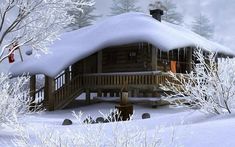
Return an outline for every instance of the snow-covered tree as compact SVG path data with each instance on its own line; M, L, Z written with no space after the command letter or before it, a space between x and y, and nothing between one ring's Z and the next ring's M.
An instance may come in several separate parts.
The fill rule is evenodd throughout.
M167 84L162 86L164 90L173 92L175 94L169 94L165 99L173 104L178 105L182 105L188 107L198 108L207 113L219 114L226 113L232 113L232 111L235 107L235 59L227 59L222 62L216 63L216 54L211 52L208 56L204 56L201 49L197 49L194 54L197 59L199 63L195 63L193 71L186 75L170 73L170 75L175 82L167 82Z
M73 16L69 15L67 12L70 10L74 10L83 11L82 7L87 6L93 6L93 1L80 0L76 1L72 0L1 0L0 5L0 63L9 56L16 50L19 50L23 47L27 47L33 49L31 50L40 51L45 53L49 52L47 46L51 44L54 40L58 39L59 35L65 27L69 24L74 20ZM29 78L25 77L19 77L13 80L10 80L8 75L4 75L3 72L0 76L0 125L8 123L16 122L19 115L28 112L32 102L28 95L28 91L24 91L25 84Z
M141 10L141 8L137 6L136 7L136 3L139 1L137 0L113 0L112 6L111 9L111 15L118 15L123 13L132 12L140 12Z
M205 37L206 38L211 39L209 38L213 38L214 28L209 19L207 16L201 14L197 17L195 17L195 19L193 23L192 24L192 30L196 33L200 35Z
M171 23L176 24L182 24L183 22L183 16L178 12L177 11L177 6L176 4L171 1L173 0L160 0L162 1L157 0L157 1L152 2L154 3L149 4L149 8L152 9L162 9L164 11L164 15L162 16L162 20L164 20Z
M87 26L91 25L93 21L95 21L97 17L101 17L99 15L95 15L94 12L96 8L95 9L95 5L90 5L92 6L82 6L83 11L77 10L72 10L68 11L69 14L73 16L74 16L74 22L70 23L68 27L72 29L73 30L74 30ZM87 0L88 2L92 2L94 0ZM75 0L77 1L79 0Z
M28 82L28 78L26 77L20 77L16 79L12 80L9 80L9 76L2 74L0 74L0 120L0 127L3 125L7 125L16 123L18 118L20 114L24 114L28 112L30 112L29 111L31 100L29 97L29 95L28 91L25 91L24 88L25 84Z
M76 1L72 0L2 0L0 3L0 62L9 56L14 51L26 46L36 51L48 52L47 46L51 44L55 40L59 37L59 35L64 28L74 20L72 16L67 13L70 10L75 10L82 11L82 6L89 6L93 5L93 1L86 2L86 0L80 0ZM10 52L8 52L8 48L12 48Z

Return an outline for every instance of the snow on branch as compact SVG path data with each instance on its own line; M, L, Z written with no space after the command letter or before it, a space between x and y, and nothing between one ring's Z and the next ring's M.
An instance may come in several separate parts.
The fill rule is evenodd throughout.
M58 39L61 32L67 25L72 23L74 20L73 16L66 13L70 10L75 10L83 12L83 6L90 6L94 5L94 1L80 0L75 1L73 0L4 0L0 2L0 61L2 61L7 48L11 45L16 42L21 45L20 47L26 46L33 49L37 54L39 50L44 53L48 53L48 47L54 40Z
M24 90L27 82L28 82L28 77L19 77L15 79L10 80L8 75L4 75L3 73L1 74L0 75L0 122L0 126L9 125L15 124L16 123L19 116L21 115L29 112L30 104L31 104L31 100L29 96L29 92L26 90Z
M209 54L205 55L201 49L196 49L194 55L197 61L193 63L194 67L192 71L186 75L180 74L169 73L172 78L173 78L174 82L167 81L167 84L162 86L163 90L169 91L174 94L168 94L164 99L177 106L184 106L192 108L198 108L206 113L220 114L227 113L232 113L232 111L235 107L235 59L217 59L216 53L210 52Z

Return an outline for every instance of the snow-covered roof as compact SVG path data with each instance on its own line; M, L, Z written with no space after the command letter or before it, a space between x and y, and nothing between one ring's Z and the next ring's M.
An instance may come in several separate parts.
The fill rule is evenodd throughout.
M67 67L80 60L102 49L107 47L140 42L147 42L164 51L168 51L173 49L186 47L193 46L197 46L201 47L206 50L211 50L231 54L235 54L228 48L223 46L216 43L210 41L196 34L191 31L179 26L164 22L160 22L156 20L149 15L141 13L128 13L112 17L111 17L97 24L74 31L65 33L61 36L59 40L55 41L54 44L49 47L51 52L50 54L42 55L39 59L31 56L24 61L13 64L9 71L13 76L23 75L21 74L26 73L31 75L38 74L44 74L51 77L54 77Z

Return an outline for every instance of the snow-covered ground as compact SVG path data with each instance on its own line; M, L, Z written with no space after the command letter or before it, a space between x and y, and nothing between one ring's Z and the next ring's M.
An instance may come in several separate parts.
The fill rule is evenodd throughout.
M206 115L198 111L185 109L186 108L176 108L168 106L164 106L152 109L150 105L139 105L134 105L134 109L135 113L132 121L124 123L127 127L131 127L135 126L144 130L149 134L152 135L155 129L160 127L160 131L158 137L160 137L163 145L168 146L173 146L168 142L172 142L172 137L174 140L174 145L178 146L195 147L207 147L211 146L216 147L230 147L235 145L235 141L233 137L235 136L235 116L231 115L224 115L218 116ZM63 110L51 112L44 112L30 116L25 117L20 120L22 122L26 125L35 129L41 130L50 132L55 130L59 132L64 133L68 129L75 131L79 131L83 126L79 125L76 120L72 115L72 111L74 110L77 112L81 111L85 114L82 116L89 115L95 118L101 115L99 111L106 114L110 112L110 109L114 108L116 104L112 103L105 102L103 103L98 103L87 106L81 106L77 108L73 109ZM0 131L0 147L6 146L6 142L10 144L10 141L13 137L14 133L9 130L5 129ZM63 119L70 118L74 123L70 126L62 126ZM142 120L141 115L146 112L151 114L151 118L149 119ZM113 123L106 123L105 125L107 133L111 130ZM96 124L90 124L90 128L98 125ZM45 125L47 129L45 130Z

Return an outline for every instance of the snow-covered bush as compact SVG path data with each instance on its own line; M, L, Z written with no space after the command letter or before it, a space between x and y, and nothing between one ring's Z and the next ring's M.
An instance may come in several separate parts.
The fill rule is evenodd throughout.
M163 85L162 88L164 90L173 92L175 94L168 94L165 99L172 103L172 104L184 106L192 108L198 108L207 113L221 114L224 113L232 113L232 111L235 107L235 60L231 59L227 59L222 62L216 62L216 53L210 52L207 56L203 55L202 49L196 49L194 55L197 60L193 67L193 71L188 74L181 74L169 73L169 74L175 82L167 82L166 85ZM217 60L222 61L221 58Z
M28 93L28 91L24 91L24 86L27 82L28 81L28 77L19 77L13 80L10 80L8 75L6 75L2 73L1 75L0 73L0 126L12 124L17 122L17 117L18 119L19 115L29 112L30 102L31 102Z
M77 113L73 112L73 114L77 121L72 128L67 129L61 133L61 130L58 128L55 129L50 126L45 126L40 128L30 127L18 126L18 131L19 136L16 136L13 142L15 146L20 147L56 147L60 146L65 147L73 147L77 146L90 147L96 147L109 146L124 147L122 146L129 147L137 146L152 147L158 146L162 143L159 135L160 128L156 128L156 130L151 130L151 132L147 132L142 126L141 128L132 124L131 125L131 121L118 122L102 123L93 124L83 123L83 117L81 112ZM108 116L110 115L105 115L101 113L102 116ZM115 114L117 111L114 111Z

